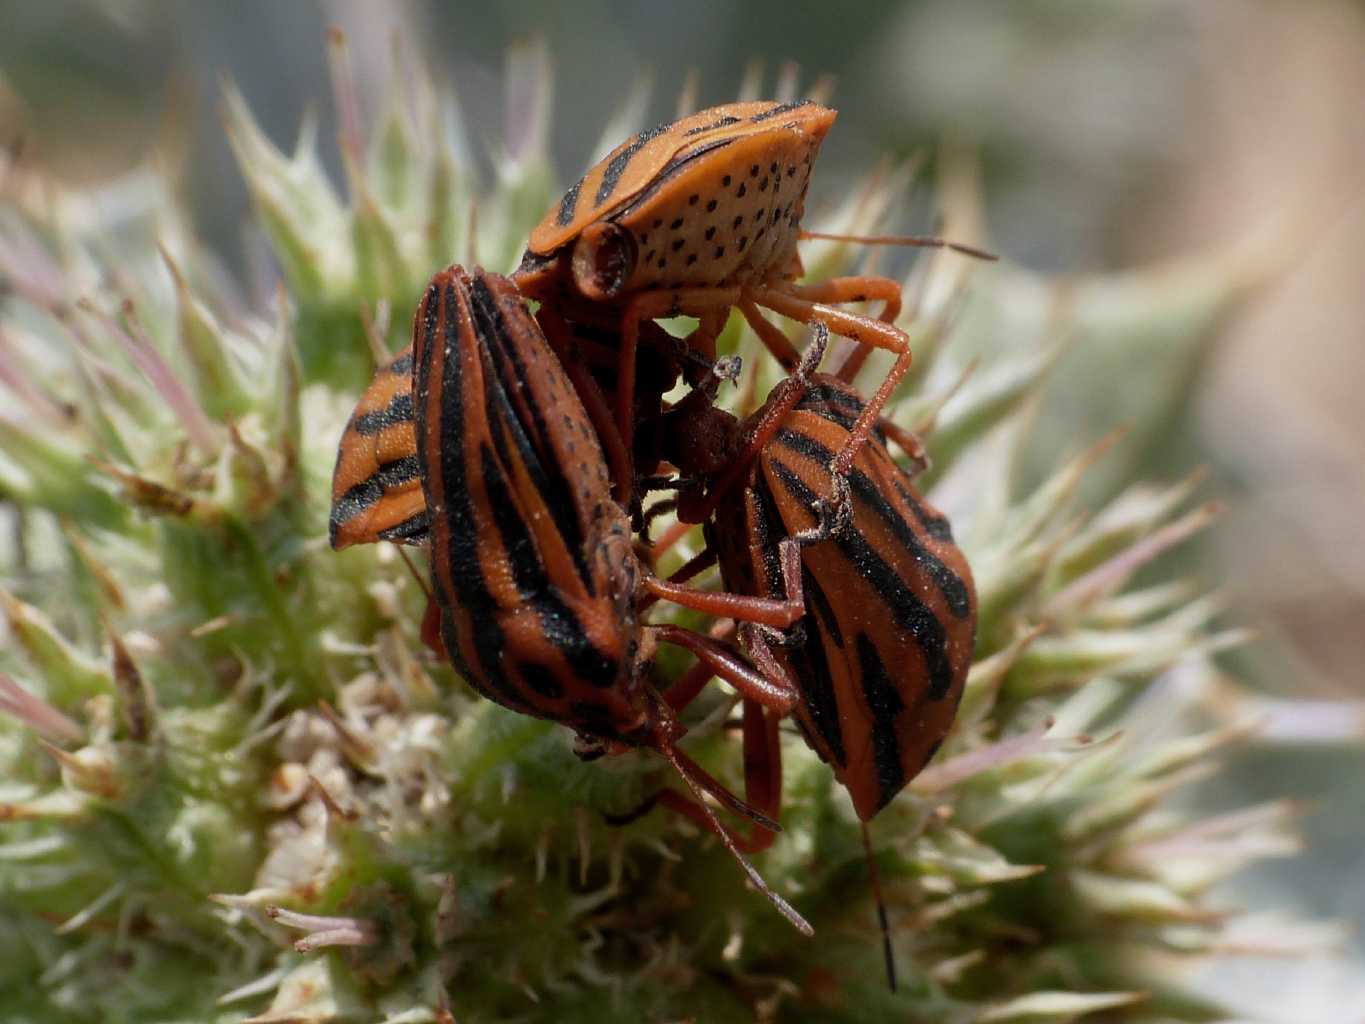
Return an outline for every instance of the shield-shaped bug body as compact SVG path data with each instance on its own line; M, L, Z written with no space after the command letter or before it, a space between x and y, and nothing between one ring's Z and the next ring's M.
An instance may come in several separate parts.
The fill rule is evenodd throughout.
M332 548L340 550L353 544L387 540L402 544L425 545L429 520L418 468L412 398L413 373L412 350L410 346L381 367L357 404L340 442L334 476L329 532Z
M620 331L614 425L626 453L631 449L636 354L641 324L662 316L693 315L701 321L688 343L707 359L731 308L739 308L764 343L789 370L799 357L785 336L761 315L760 306L805 323L822 323L838 335L897 354L897 360L834 455L831 470L845 474L893 389L911 365L908 336L892 323L901 306L900 286L890 279L864 276L838 278L808 287L795 283L803 271L797 247L812 166L836 112L813 102L752 101L714 107L640 133L620 145L574 184L534 231L514 279L525 294L545 303L555 317L616 327ZM882 301L880 320L836 307L838 303ZM635 481L617 479L618 495L624 498ZM862 362L857 352L846 365L849 378ZM615 445L606 424L597 424L605 442ZM943 244L933 239L903 239L910 244Z
M799 544L803 596L808 613L791 631L740 630L749 654L758 664L773 660L794 680L802 697L792 713L804 737L848 791L861 822L885 944L888 982L896 987L890 937L866 824L928 763L951 727L972 657L976 623L976 598L970 569L944 516L923 500L876 433L860 448L848 471L847 518L835 528L816 513L832 486L827 467L865 407L855 390L835 377L809 374L828 335L822 332L795 375L776 388L766 405L742 424L717 409L679 419L668 455L683 471L712 479L712 492L686 491L678 503L680 518L703 522L710 555L718 560L725 585L741 592L776 597L789 593L776 557L785 544ZM675 699L684 700L707 682L703 668L680 681ZM780 749L772 747L770 777L781 784Z
M862 447L848 472L849 512L842 524L823 523L816 511L829 496L828 455L839 449L866 406L855 389L834 377L812 373L829 335L821 328L797 372L776 387L765 404L742 423L716 408L678 420L665 455L696 482L677 502L680 519L701 523L727 588L774 598L785 596L786 581L775 572L779 549L794 542L799 546L806 615L788 637L771 644L773 631L748 630L748 640L787 668L802 693L794 714L806 739L849 790L860 819L871 819L926 764L951 726L974 650L976 599L971 571L945 517L926 502L876 433Z
M855 391L833 377L815 376L766 442L754 453L740 496L706 524L706 535L718 558L726 586L744 592L781 598L785 584L774 571L777 545L787 538L806 537L800 548L807 614L792 637L771 645L772 654L796 680L802 698L793 713L807 742L833 769L850 794L860 819L870 820L926 765L951 727L971 659L975 637L976 601L970 568L953 539L948 520L919 496L909 477L875 435L859 452L848 472L851 507L847 525L822 539L813 506L828 493L827 458L841 446L863 406Z
M702 591L656 579L635 555L626 514L611 496L607 466L592 425L568 375L514 285L504 277L453 267L435 276L417 309L411 355L413 447L428 523L437 646L480 694L513 710L562 723L577 732L585 757L643 747L657 750L674 766L697 800L687 805L722 840L752 879L797 927L810 931L803 919L765 885L739 853L734 839L700 798L702 790L771 831L769 788L758 782L764 808L756 809L735 798L676 746L685 729L648 678L654 646L661 642L682 646L754 703L783 714L797 701L792 683L771 663L759 672L724 644L679 626L642 624L636 607L642 599L662 598L701 612L785 629L804 614L795 546L783 550L789 596L775 599ZM369 436L349 428L344 441Z

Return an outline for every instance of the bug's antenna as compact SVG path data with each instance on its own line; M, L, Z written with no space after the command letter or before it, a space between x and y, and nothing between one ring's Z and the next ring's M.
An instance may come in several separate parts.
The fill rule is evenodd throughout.
M868 825L866 821L860 821L862 839L881 930L885 967L889 990L894 993L897 989L897 979L888 917L881 887L879 870L872 849Z
M414 565L410 557L402 545L395 545L396 549L419 587L423 591L429 602L435 600L429 585L422 577Z
M998 256L983 249L932 236L898 235L863 235L817 232L802 230L799 237L804 240L818 240L859 243L869 245L896 245L913 247L946 248L977 259L993 262L999 260Z
M758 873L739 851L732 838L703 797L701 787L684 766L684 761L691 760L674 748L670 742L659 745L660 752L667 758L690 789L697 804L701 806L716 834L756 888L763 893L780 913L801 933L809 937L814 935L813 927L784 899L770 888Z

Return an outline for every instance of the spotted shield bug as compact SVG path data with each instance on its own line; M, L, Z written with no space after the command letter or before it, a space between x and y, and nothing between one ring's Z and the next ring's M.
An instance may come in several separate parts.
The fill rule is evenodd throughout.
M791 681L769 660L758 670L716 639L673 625L642 624L636 604L659 597L697 611L782 629L804 615L797 550L790 544L777 556L786 565L784 597L775 599L699 590L655 578L637 559L624 509L612 499L605 457L573 384L510 280L453 266L435 276L417 309L410 360L411 402L384 405L386 431L406 418L412 423L416 461L429 538L435 635L428 637L481 695L513 710L558 722L576 730L583 757L642 747L657 750L671 763L693 794L693 801L673 800L716 833L753 881L801 931L811 931L804 919L766 885L739 852L735 838L700 797L704 791L769 832L779 828L769 815L771 787L755 779L761 809L738 800L676 746L686 728L676 719L680 705L661 696L647 677L657 643L680 645L757 706L785 714L798 699ZM366 393L342 443L376 436L357 427L385 388L389 365ZM380 531L361 525L333 532L334 539L376 539ZM347 481L359 459L343 451L337 468ZM348 506L333 508L333 522L353 523ZM365 478L333 489L346 497L365 485ZM383 487L370 508L385 511Z
M805 323L821 323L840 336L896 353L898 359L832 457L831 470L845 474L888 398L911 364L908 336L892 323L901 308L900 286L890 279L870 276L843 277L808 286L795 283L803 272L797 246L813 162L837 113L813 102L752 101L714 107L647 130L621 144L573 185L533 232L521 264L513 276L521 291L569 321L607 324L619 328L615 431L598 422L604 442L631 452L635 370L641 323L665 316L694 315L701 321L688 343L709 358L731 308L738 308L763 342L789 370L799 357L783 333L761 315L760 306ZM838 304L873 300L884 303L880 319L837 308ZM839 372L850 379L864 357L856 352ZM910 244L945 244L935 239L899 239ZM618 497L635 482L617 479Z

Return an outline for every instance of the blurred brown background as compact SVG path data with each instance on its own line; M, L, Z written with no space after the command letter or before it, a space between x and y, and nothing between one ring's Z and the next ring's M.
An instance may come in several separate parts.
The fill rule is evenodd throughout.
M6 0L0 13L0 143L22 146L23 160L61 179L80 184L127 172L156 148L178 173L204 233L241 268L246 196L222 136L216 110L220 77L235 79L272 138L288 148L306 108L319 113L324 140L334 127L323 42L329 24L348 31L362 97L375 97L389 67L395 35L453 85L476 143L501 137L503 51L515 40L542 35L554 54L558 92L553 144L565 179L587 163L603 122L644 76L653 82L648 119L668 117L689 69L696 69L703 105L730 98L751 58L764 59L771 77L785 60L836 77L840 120L820 162L827 178L949 137L980 152L989 243L1009 261L1040 272L1077 275L1124 270L1254 244L1269 274L1264 283L1218 330L1150 468L1166 475L1206 462L1215 472L1205 490L1227 497L1231 510L1198 553L1203 578L1226 588L1238 612L1263 638L1238 661L1243 673L1271 694L1365 699L1365 396L1365 4L1343 0L1201 0L1054 2L1047 0L927 0L796 6L781 0L746 3L485 3L239 2L228 5ZM1317 804L1305 823L1312 853L1256 876L1308 911L1365 921L1365 793L1356 783L1364 762L1356 750L1302 743L1241 758L1227 785L1271 795L1288 788ZM1096 437L1114 424L1096 421L1087 428Z

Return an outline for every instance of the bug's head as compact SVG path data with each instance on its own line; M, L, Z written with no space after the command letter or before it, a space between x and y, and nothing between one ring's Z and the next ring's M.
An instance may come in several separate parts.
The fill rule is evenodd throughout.
M572 256L572 272L576 286L587 299L599 302L613 299L624 290L634 271L638 258L638 247L633 233L609 221L600 221L586 227L574 244Z
M729 465L740 442L740 423L733 414L712 404L714 392L698 386L673 405L663 417L664 424L661 430L661 454L686 476L709 477Z

